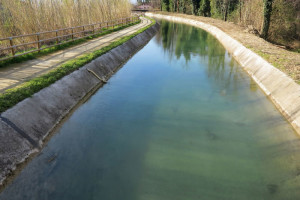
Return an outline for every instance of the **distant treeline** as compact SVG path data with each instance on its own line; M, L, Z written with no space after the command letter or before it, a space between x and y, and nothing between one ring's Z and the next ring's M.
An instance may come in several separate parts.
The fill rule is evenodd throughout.
M161 0L137 0L137 5L147 4L150 5L155 9L159 9L161 6Z
M300 0L161 0L161 10L171 12L175 12L195 15L200 16L211 17L234 22L244 26L250 26L257 30L260 36L273 42L295 48L300 48Z

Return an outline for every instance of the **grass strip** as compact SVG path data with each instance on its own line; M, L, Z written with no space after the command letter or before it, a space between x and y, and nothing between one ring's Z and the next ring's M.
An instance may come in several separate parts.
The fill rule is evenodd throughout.
M3 67L10 65L10 64L23 62L29 60L35 59L41 56L47 55L54 52L68 48L74 46L84 43L92 39L112 33L129 27L137 24L140 23L140 20L136 22L128 25L122 26L115 26L115 28L114 29L106 28L100 33L92 36L88 36L85 38L67 42L66 41L62 41L67 43L65 43L57 46L47 48L42 50L39 53L38 51L27 54L21 56L13 57L3 61L0 61L0 68ZM24 51L16 53L17 54L15 55L24 53L27 51ZM46 46L42 46L42 48L44 47ZM30 49L33 50L35 49Z
M21 101L29 97L38 92L42 89L52 84L58 80L76 70L100 56L131 39L137 35L143 32L155 24L155 20L148 18L153 22L149 25L128 36L125 36L107 46L93 52L84 54L78 57L68 61L62 64L56 68L47 73L43 75L32 79L26 82L15 88L10 89L5 91L4 93L0 94L0 113L1 113L15 105Z

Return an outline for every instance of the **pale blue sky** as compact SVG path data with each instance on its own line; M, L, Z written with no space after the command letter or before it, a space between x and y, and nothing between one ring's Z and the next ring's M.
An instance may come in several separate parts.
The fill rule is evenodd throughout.
M136 3L136 0L130 0L132 4L133 3Z

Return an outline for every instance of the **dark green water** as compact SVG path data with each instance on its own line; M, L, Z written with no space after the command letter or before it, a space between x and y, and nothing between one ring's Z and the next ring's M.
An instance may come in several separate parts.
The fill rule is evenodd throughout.
M74 113L62 126L39 155L28 164L17 178L0 195L1 200L106 200L234 200L277 200L300 199L300 140L294 131L260 90L219 43L218 41L204 31L189 26L162 21L161 31L116 74L110 79L108 83L79 108Z

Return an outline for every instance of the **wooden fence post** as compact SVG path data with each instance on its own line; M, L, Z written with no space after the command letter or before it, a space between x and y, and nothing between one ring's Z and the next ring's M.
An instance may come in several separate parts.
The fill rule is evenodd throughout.
M62 41L63 42L68 42L70 35L70 31L69 31L71 28L71 37L72 41L76 40L76 35L78 35L79 39L81 35L80 32L81 26L82 28L82 34L85 38L87 32L89 36L92 31L93 35L97 34L95 33L102 33L104 28L105 29L110 30L110 29L114 30L118 27L122 27L137 22L142 15L138 16L132 16L125 18L121 18L104 22L100 23L86 25L75 27L73 27L62 30L59 29L47 32L49 34L51 33L50 38L51 36L51 44L55 41L57 45ZM23 38L23 42L19 42L22 44L15 45L16 41L13 41L15 37L6 38L6 41L9 40L9 44L7 44L7 48L6 48L8 52L11 52L13 58L15 56L20 46L24 46L25 51L27 46L26 46ZM35 33L30 35L28 35L34 37L31 39L36 40L36 44L35 46L35 42L29 44L33 44L36 48L37 47L38 52L39 52L43 49L42 44L45 43L45 40L50 39L47 35L43 35L43 37L41 33ZM87 31L85 26L92 26L92 29L88 28ZM62 31L61 36L59 36L59 31ZM53 32L55 32L55 37L53 37ZM17 36L19 37L25 37L26 35L24 36ZM23 53L27 55L27 52ZM64 36L64 35L68 35L69 36ZM12 56L8 56L8 58L10 57ZM97 30L100 29L99 31Z
M56 44L60 43L59 42L58 37L58 30L56 30Z
M10 42L11 50L13 57L15 54L15 52L13 42L13 38L11 37L9 38Z
M40 42L40 33L37 33L36 37L37 35L36 39L37 37L37 44L38 52L40 52L41 45Z
M72 26L71 30L72 34L71 36L73 42L74 40L74 28Z

